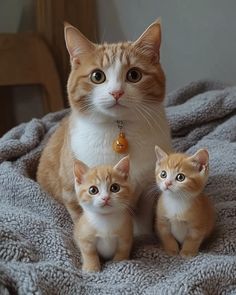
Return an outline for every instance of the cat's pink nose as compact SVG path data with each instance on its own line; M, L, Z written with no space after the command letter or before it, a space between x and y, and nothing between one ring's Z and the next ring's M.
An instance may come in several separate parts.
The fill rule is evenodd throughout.
M101 199L106 203L110 200L110 197L108 196L106 196Z
M118 100L124 93L124 91L122 90L118 90L116 91L110 92L110 94L115 98L113 99Z
M172 181L168 180L166 180L165 183L166 187L170 187L168 186L172 185Z

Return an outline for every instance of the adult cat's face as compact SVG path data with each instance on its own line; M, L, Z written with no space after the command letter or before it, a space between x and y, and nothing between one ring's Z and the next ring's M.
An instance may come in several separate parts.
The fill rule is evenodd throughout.
M150 26L136 42L130 42L111 44L96 45L87 40L78 30L68 24L65 28L65 34L67 47L71 57L72 68L68 83L68 91L70 103L73 109L92 117L105 116L117 119L131 119L132 115L136 118L145 113L150 115L150 113L153 109L153 105L157 105L163 100L165 91L165 78L159 60L159 51L161 39L160 23L156 22Z

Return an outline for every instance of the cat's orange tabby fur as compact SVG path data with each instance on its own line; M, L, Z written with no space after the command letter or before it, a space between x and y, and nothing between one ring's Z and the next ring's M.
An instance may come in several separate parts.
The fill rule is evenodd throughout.
M200 149L192 156L180 153L176 153L168 155L160 148L156 146L156 152L157 160L155 174L157 183L162 192L158 202L156 213L157 214L155 226L156 232L159 236L163 244L165 250L168 254L173 255L180 253L181 256L192 256L196 255L203 240L209 236L213 229L215 221L215 212L212 204L207 196L202 192L208 179L209 163L209 158L207 150Z
M124 126L123 130L129 143L129 153L131 160L131 179L136 191L136 199L139 203L138 219L141 233L151 231L153 204L146 197L148 187L151 183L155 162L154 147L156 143L166 151L171 151L170 133L164 110L163 103L165 92L165 77L160 62L161 27L159 22L155 22L134 42L126 42L114 44L93 44L75 28L67 23L65 27L65 39L71 62L71 71L68 82L68 93L71 110L70 115L63 120L47 144L42 154L37 173L37 180L46 191L65 204L73 219L77 218L79 214L79 207L76 200L73 182L73 160L77 159L82 161L91 167L108 163L115 164L121 159L121 155L113 152L112 145L118 134L117 120L121 120Z
M92 168L88 168L82 161L76 161L74 166L75 186L77 201L83 209L82 216L75 222L74 231L74 238L80 249L83 261L82 269L86 271L100 271L100 261L99 256L116 261L124 260L129 258L133 237L133 232L132 217L130 214L130 208L133 202L133 190L128 178L129 170L129 158L127 155L117 163L114 167L110 166L99 166Z

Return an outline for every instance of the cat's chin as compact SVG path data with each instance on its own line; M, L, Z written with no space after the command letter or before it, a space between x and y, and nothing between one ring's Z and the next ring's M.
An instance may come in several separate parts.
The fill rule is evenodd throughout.
M101 115L112 118L112 119L119 120L125 120L130 119L130 111L127 107L123 106L121 106L117 105L117 106L110 107L108 108L104 108L99 110L101 114Z

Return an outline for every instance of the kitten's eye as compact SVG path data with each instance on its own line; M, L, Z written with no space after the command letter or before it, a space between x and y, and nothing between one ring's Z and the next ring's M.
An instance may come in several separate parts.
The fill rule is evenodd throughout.
M97 187L95 186L91 186L89 189L89 194L92 195L96 195L99 191Z
M103 71L96 69L98 70L94 70L91 74L90 78L92 82L96 84L100 84L103 83L106 79L106 77Z
M162 178L166 178L167 177L167 173L164 169L162 172L161 170L160 177Z
M111 192L116 193L120 191L120 185L116 183L115 183L111 185L110 190Z
M178 175L177 173L176 179L177 181L182 182L185 180L185 175L181 173L179 173Z
M129 82L135 83L141 80L142 76L142 73L138 70L139 69L134 68L130 69L127 73L126 78Z

